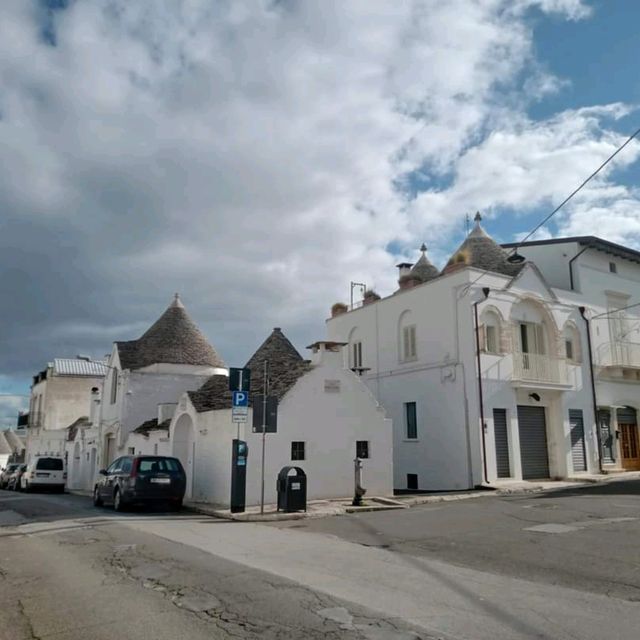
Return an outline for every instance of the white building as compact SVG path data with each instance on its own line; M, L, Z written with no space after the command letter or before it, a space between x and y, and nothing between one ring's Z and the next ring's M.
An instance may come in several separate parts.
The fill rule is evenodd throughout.
M277 327L246 364L252 371L251 394L262 392L265 360L269 362L269 393L279 399L277 433L266 434L265 481L265 502L276 503L276 478L281 468L288 465L301 467L307 475L307 499L346 497L354 496L354 460L358 454L363 458L363 484L369 496L392 494L392 427L384 412L360 377L343 366L342 344L322 342L312 345L313 361L305 361ZM183 394L170 426L172 453L181 460L187 472L187 499L229 506L230 494L232 440L238 436L248 443L246 494L247 505L259 504L261 492L261 434L252 432L252 408L249 409L248 423L237 425L231 420L231 397L226 376L214 375L197 391Z
M474 228L441 273L427 259L425 246L417 265L400 264L399 290L383 299L368 296L361 307L349 310L343 305L334 305L333 317L326 322L329 340L348 342L348 366L363 372L363 379L394 422L394 485L397 490L441 490L464 489L500 478L527 479L570 476L599 469L588 358L582 357L586 349L586 326L573 299L550 286L534 264L514 265L506 261L507 255L481 228L479 214Z
M100 406L99 465L104 468L119 455L136 452L136 441L131 445L128 441L135 429L158 416L158 404L173 404L184 391L198 389L212 374L227 375L226 365L189 316L177 295L165 312L139 339L125 342L115 342L108 363L108 370Z
M68 427L80 419L88 420L91 410L92 390L98 391L101 387L107 368L102 362L88 362L74 358L57 358L34 377L31 392L27 433L26 458L28 463L34 455L51 455L64 456L68 437Z
M0 469L4 469L8 463L15 462L19 462L23 461L25 453L25 440L13 430L10 429L0 430Z
M527 242L518 249L526 258L535 261L548 282L555 287L563 298L585 308L585 317L589 320L595 379L595 392L602 449L602 461L604 470L640 470L640 443L637 414L640 409L640 301L640 252L591 236ZM585 361L589 356L588 351L581 354Z

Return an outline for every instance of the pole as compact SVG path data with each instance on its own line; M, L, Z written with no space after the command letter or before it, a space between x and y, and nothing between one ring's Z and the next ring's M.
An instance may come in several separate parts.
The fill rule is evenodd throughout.
M267 400L268 386L267 382L268 370L268 362L266 359L264 363L263 398L262 435L262 449L261 472L261 504L260 513L264 514L264 497L265 475L265 452L266 434L267 412Z
M485 482L489 484L488 476L486 448L486 434L485 436L486 426L484 411L482 376L480 346L480 329L478 317L478 305L480 301L476 301L474 304L475 332L476 338L476 353L478 373L479 410L481 426L481 437L483 464L483 470ZM485 301L488 294L488 289L485 295Z
M586 327L590 376L591 384L592 400L596 432L596 439L598 451L598 467L601 474L603 473L602 450L602 442L600 430L595 382L593 357L592 350L590 324L589 320L585 314L586 308L583 306L579 307L579 311L585 323Z

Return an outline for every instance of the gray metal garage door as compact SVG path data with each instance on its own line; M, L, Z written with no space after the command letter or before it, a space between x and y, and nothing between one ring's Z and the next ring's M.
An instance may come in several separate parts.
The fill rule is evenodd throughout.
M574 471L587 471L586 462L584 434L583 415L582 410L569 409L569 414L572 460Z
M549 469L546 431L545 412L543 407L517 406L518 416L522 473L523 479L540 479L549 477Z
M506 409L493 409L494 429L494 435L496 454L497 476L500 478L507 478L511 476L506 414Z

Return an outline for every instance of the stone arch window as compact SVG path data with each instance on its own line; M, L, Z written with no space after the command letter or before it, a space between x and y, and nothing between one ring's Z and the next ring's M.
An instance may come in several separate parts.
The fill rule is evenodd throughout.
M349 334L348 343L348 365L350 369L360 369L364 367L363 350L363 342L357 327L354 327Z
M502 332L501 319L499 313L493 309L485 309L481 316L480 335L481 349L485 352L491 354L499 354L504 352L504 348Z
M563 331L564 351L564 355L569 362L578 364L582 362L582 355L580 335L578 329L572 322L568 322L565 326Z
M417 360L418 356L417 349L417 336L415 318L410 310L406 310L400 314L398 322L398 358L400 362L409 362Z
M564 346L561 341L561 336L553 317L546 307L540 301L525 298L512 307L511 320L513 327L514 351L535 356L545 356L556 358L560 355L564 356Z

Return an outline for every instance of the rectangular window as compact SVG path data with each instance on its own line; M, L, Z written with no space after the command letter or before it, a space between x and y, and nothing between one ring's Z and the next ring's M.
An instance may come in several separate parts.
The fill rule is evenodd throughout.
M612 262L610 262L609 265L609 271L612 273L617 273L617 267L616 263Z
M369 441L356 441L356 457L361 459L365 459L369 458Z
M118 369L112 369L111 392L111 404L115 404L117 397L118 373Z
M352 348L352 368L363 368L362 361L362 342L358 341L353 343Z
M565 343L566 358L569 360L574 360L574 356L573 343L571 340L566 340Z
M409 402L404 404L405 408L406 435L407 439L417 439L417 421L416 402Z
M291 461L301 461L305 460L305 441L293 441L291 444Z
M419 475L411 473L407 474L407 489L410 490L417 490L418 488L418 476Z
M543 355L545 354L545 347L544 330L543 325L532 323L520 323L520 344L522 353L527 353Z
M496 354L494 353L498 353L497 336L497 331L495 326L490 325L486 325L485 330L486 352Z
M135 447L129 447L128 450L128 454L131 455L135 455Z
M417 355L416 340L416 325L411 325L403 328L403 352L402 359L406 361L416 359Z

